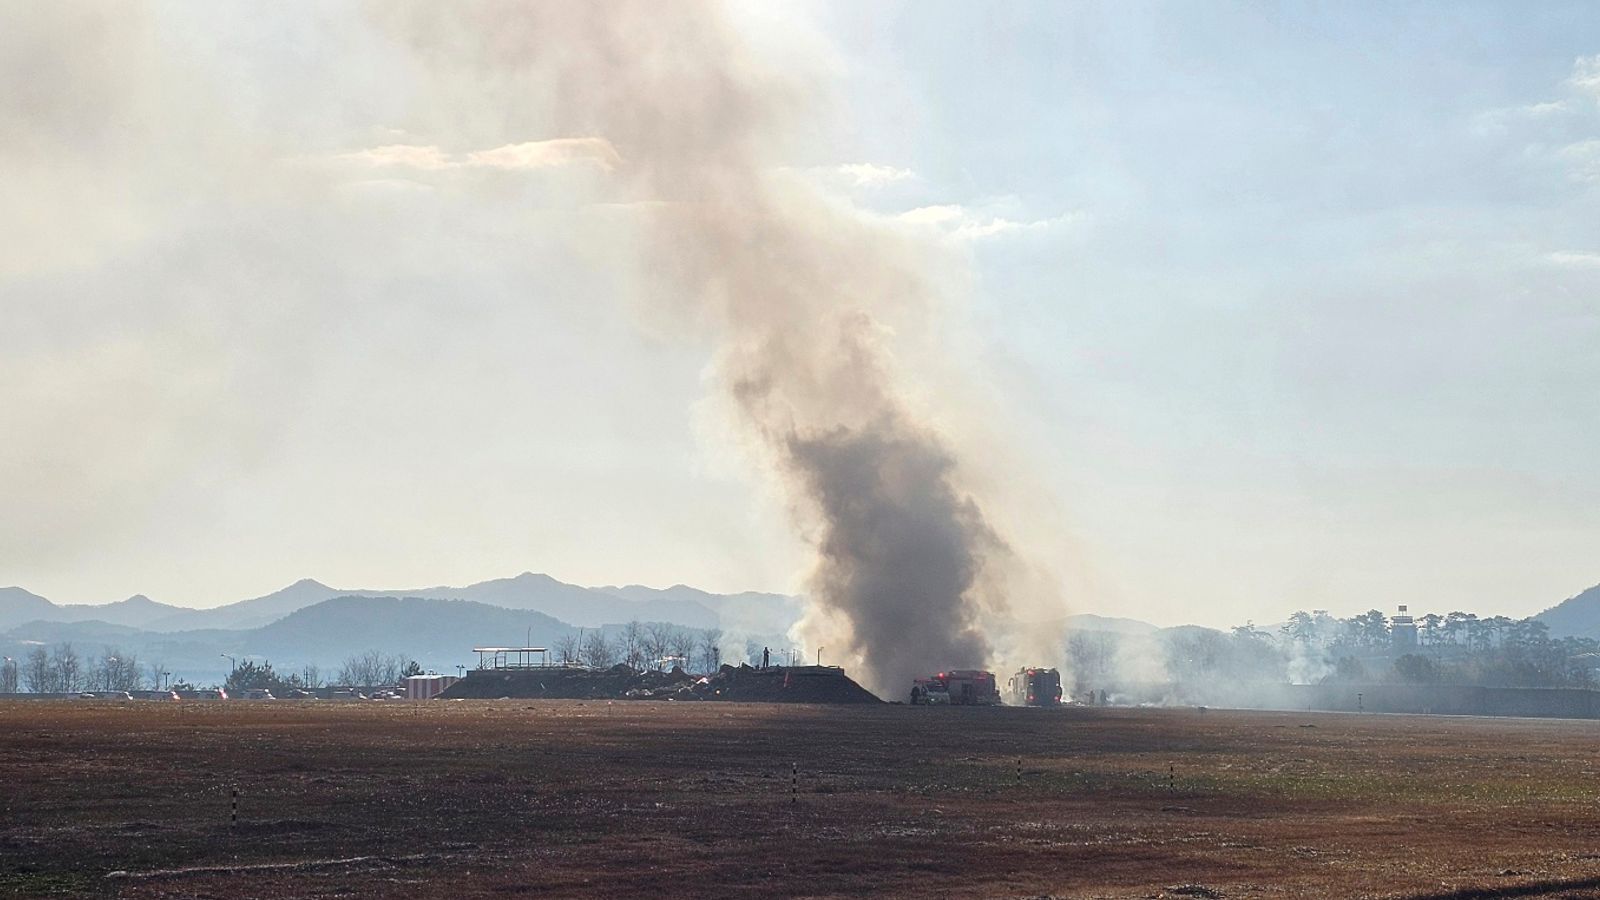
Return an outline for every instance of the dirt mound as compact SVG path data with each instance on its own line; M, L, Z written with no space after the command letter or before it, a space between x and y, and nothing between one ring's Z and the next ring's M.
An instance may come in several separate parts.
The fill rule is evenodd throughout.
M440 695L443 699L543 698L548 699L622 699L636 691L653 691L687 687L694 679L677 667L670 672L636 672L623 664L607 669L556 667L525 670L473 670Z
M602 670L558 667L529 670L477 670L442 693L440 699L648 699L841 704L846 703L876 703L880 700L844 674L842 669L830 667L791 667L758 669L747 666L723 666L717 674L705 677L691 675L676 667L669 672L636 672L623 664Z
M814 666L758 669L747 666L724 666L716 676L695 685L695 690L705 699L757 702L784 702L833 704L850 703L877 703L882 701L848 677L841 668Z

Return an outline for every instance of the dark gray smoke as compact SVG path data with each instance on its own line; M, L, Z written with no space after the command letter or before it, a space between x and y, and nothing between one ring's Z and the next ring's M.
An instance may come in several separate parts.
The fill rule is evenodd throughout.
M898 419L894 411L885 411L883 418L858 429L841 427L789 435L783 451L791 473L820 512L821 527L817 539L818 560L810 590L823 620L837 619L846 626L837 633L848 656L862 660L870 682L891 689L938 668L978 668L990 663L991 651L974 593L983 560L1004 550L975 503L954 487L955 464L934 435Z

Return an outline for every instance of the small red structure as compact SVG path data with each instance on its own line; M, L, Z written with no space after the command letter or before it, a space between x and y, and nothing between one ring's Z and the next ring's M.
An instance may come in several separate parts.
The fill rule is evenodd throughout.
M405 679L406 693L406 698L410 700L427 700L437 696L460 679L458 677L435 674L412 675Z

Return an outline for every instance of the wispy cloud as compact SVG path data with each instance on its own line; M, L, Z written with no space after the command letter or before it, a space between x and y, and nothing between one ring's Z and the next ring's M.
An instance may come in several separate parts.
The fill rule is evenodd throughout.
M998 237L1016 233L1046 230L1067 220L1067 215L1028 221L1020 221L1001 218L967 221L955 229L952 235L961 240L979 240Z
M425 146L400 144L375 147L337 155L333 158L338 161L356 163L376 167L398 167L431 170L451 168L456 165L449 155L436 146Z
M1471 123L1472 132L1480 136L1494 136L1509 132L1514 125L1520 125L1551 122L1568 116L1576 111L1573 104L1566 100L1554 100L1523 105L1486 110L1475 115Z
M1593 183L1600 183L1600 139L1588 139L1563 146L1557 153L1558 157L1567 164L1571 177L1575 180Z
M1571 180L1600 185L1600 94L1600 55L1575 58L1570 75L1559 85L1569 96L1525 105L1486 110L1473 117L1470 129L1481 138L1521 140L1524 157L1564 169Z
M1580 57L1575 61L1573 73L1566 84L1574 90L1600 101L1600 53L1592 56Z
M835 169L838 173L851 179L855 187L873 188L914 178L916 173L908 169L867 163L842 164Z
M1588 252L1558 251L1545 254L1544 258L1548 263L1565 268L1586 269L1595 269L1600 270L1600 253Z
M579 164L590 165L609 172L621 163L621 157L606 139L595 137L582 137L508 144L491 149L454 154L432 145L392 144L335 155L333 160L380 168L405 168L426 171L472 168L508 170L535 170Z
M621 157L607 139L594 137L570 138L512 144L488 150L466 154L465 165L503 169L538 169L577 164L589 164L606 171L614 170L621 162Z
M941 225L963 219L967 214L965 208L959 205L934 205L917 208L900 213L895 217L898 221L909 224L918 225Z
M914 227L939 230L952 239L960 241L977 241L1028 232L1041 231L1079 219L1079 213L1068 213L1044 219L1020 220L973 211L961 205L947 204L920 207L900 213L893 218L898 222Z

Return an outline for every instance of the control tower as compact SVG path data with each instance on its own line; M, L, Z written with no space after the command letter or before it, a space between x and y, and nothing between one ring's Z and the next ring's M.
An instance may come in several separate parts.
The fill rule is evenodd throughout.
M1408 653L1414 651L1418 646L1417 627L1413 617L1408 614L1408 607L1404 605L1399 605L1397 614L1391 618L1390 624L1392 648L1397 653Z

